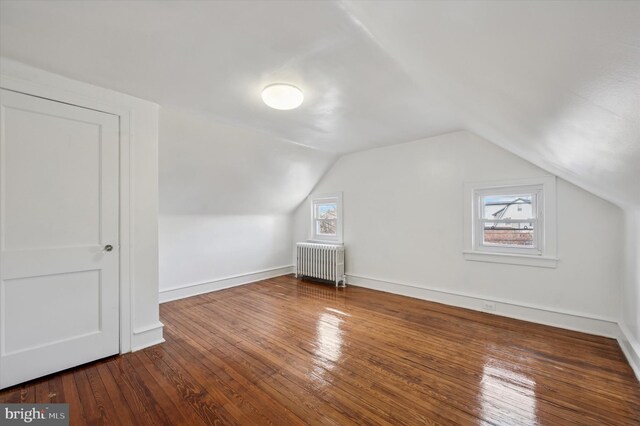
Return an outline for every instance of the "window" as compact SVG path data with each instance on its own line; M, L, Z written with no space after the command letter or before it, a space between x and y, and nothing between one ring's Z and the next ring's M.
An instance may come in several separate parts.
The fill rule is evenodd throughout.
M311 220L312 224L311 228L311 239L318 241L337 242L342 243L342 194L338 194L326 196L314 196L311 200Z
M478 210L475 229L479 232L475 239L476 243L475 250L481 250L541 255L539 242L541 215L538 209L542 209L542 203L539 197L542 190L541 186L534 187L524 187L519 191L514 191L508 188L500 190L496 189L491 189L483 191L476 191L476 201Z
M467 213L465 231L466 246L464 254L466 259L471 260L552 267L556 267L555 204L555 177L545 177L541 178L499 183L476 183L466 185Z

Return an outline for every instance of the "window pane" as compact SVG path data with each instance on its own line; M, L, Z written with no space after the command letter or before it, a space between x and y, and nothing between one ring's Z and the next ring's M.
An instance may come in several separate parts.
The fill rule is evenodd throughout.
M532 248L535 246L534 241L534 223L503 223L497 222L493 223L489 222L484 224L483 235L483 244L491 246L502 246L517 247Z
M535 199L535 194L528 194L526 195L505 195L485 196L481 197L481 204L482 218L487 219L528 219L535 218L535 213L533 207Z
M335 219L321 219L316 221L316 234L321 235L336 236L337 220Z
M322 204L316 204L316 219L337 219L337 203L324 203Z

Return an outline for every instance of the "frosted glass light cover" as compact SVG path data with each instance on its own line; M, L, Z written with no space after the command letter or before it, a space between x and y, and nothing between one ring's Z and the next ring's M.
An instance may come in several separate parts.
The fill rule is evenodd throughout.
M277 84L272 84L265 87L262 92L262 99L266 105L272 108L280 110L289 110L297 108L302 104L304 97L302 91L298 88L292 85L283 83L275 83Z

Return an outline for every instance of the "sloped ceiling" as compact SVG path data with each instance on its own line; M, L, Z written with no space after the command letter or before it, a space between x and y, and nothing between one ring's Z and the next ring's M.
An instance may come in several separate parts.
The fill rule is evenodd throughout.
M406 141L464 128L470 130L536 164L622 206L640 206L640 2L546 2L449 2L401 1L327 2L85 1L4 1L0 2L0 54L34 66L207 117L335 154ZM260 89L269 83L282 80L297 84L305 91L306 99L301 109L284 113L266 108L260 101Z
M418 87L402 70L336 3L295 1L35 1L1 1L0 27L0 53L4 56L41 68L94 84L110 88L167 106L207 114L218 121L259 130L273 136L334 153L342 153L459 129L459 124L436 103L425 102ZM290 82L304 90L306 100L301 108L287 112L272 110L263 104L260 94L265 85L280 81Z
M466 128L540 166L624 207L640 206L640 2L592 1L588 2L562 1L423 2L419 1L379 2L355 1L342 4L352 19L365 27L373 39L400 64L422 87L446 99L447 105Z
M285 214L294 210L333 163L334 155L294 144L247 129L216 123L205 116L165 107L160 110L159 159L160 213L170 215L234 215Z

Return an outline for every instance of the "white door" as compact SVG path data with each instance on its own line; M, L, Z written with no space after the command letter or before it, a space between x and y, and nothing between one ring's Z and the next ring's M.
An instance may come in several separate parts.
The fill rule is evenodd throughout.
M0 389L119 352L119 262L118 237L119 119L115 115L5 90L0 91Z

